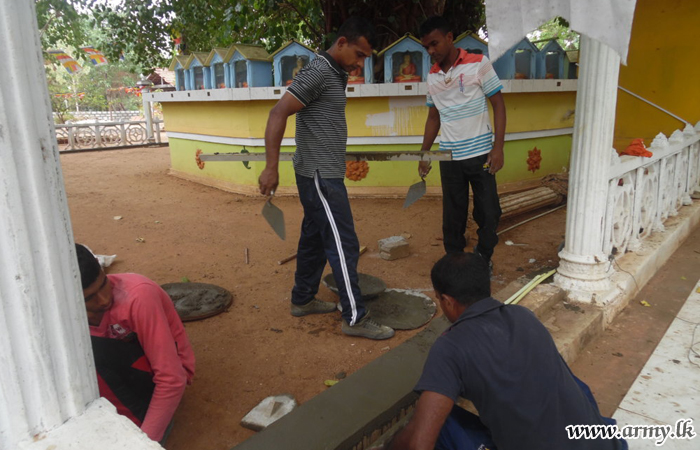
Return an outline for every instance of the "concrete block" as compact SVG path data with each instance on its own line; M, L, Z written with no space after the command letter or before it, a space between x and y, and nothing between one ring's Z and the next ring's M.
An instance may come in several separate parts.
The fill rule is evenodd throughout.
M296 408L297 404L294 398L288 394L282 394L265 398L242 419L241 424L244 427L255 431L259 431L264 429Z
M392 236L392 237L378 240L379 255L382 259L389 260L393 260L409 256L410 255L409 244L407 240L401 236Z

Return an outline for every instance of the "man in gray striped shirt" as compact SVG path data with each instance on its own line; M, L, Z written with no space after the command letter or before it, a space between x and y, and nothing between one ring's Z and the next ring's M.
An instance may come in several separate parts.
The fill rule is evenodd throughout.
M394 330L373 321L363 303L358 283L357 266L359 255L359 246L346 189L344 184L347 129L345 114L346 100L345 91L349 72L364 66L365 58L370 57L375 38L374 27L364 19L351 18L340 27L337 39L327 52L322 51L298 73L284 95L270 112L265 133L266 166L259 178L260 193L264 195L272 195L279 184L279 152L288 117L296 113L296 150L293 161L299 195L304 214L297 254L297 266L291 302L291 314L298 317L310 314L329 313L336 310L336 304L315 299L326 262L330 263L339 292L343 319L342 330L345 334L373 339L388 339L394 335Z

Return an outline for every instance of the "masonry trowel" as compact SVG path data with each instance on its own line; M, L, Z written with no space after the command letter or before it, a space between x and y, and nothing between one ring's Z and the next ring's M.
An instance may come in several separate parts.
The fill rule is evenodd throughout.
M277 235L284 241L286 236L284 217L283 211L273 204L272 203L272 199L274 195L274 190L262 208L262 215Z
M421 181L410 186L408 191L406 197L403 207L404 209L407 208L423 196L426 192L426 183L424 177L421 177Z

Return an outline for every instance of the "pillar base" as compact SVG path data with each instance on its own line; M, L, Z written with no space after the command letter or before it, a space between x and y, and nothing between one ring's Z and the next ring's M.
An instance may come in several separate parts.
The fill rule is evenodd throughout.
M610 280L610 276L615 273L610 262L604 254L596 255L575 255L564 250L559 253L560 265L554 279L554 284L568 292L567 296L570 300L588 303L605 303L614 287Z
M142 450L162 450L161 446L147 437L132 421L125 417L117 414L115 407L104 398L98 398L89 404L85 412L78 416L73 417L58 427L36 436L31 440L19 443L18 450L44 450L48 449L59 450L92 450L96 449L109 450L137 449Z

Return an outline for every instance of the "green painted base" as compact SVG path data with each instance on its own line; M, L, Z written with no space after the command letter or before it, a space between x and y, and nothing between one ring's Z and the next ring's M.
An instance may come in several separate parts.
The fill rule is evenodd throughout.
M203 153L216 153L240 152L244 147L231 145L172 138L169 140L172 170L176 173L194 181L200 178L205 185L240 186L242 192L253 191L258 183L258 178L265 166L265 162L248 162L246 167L243 162L206 162L203 169L198 168L195 157L197 150L201 149ZM572 136L556 136L505 142L505 166L498 174L498 185L524 183L537 180L549 174L565 171L569 165ZM360 188L364 191L373 188L405 188L420 180L418 175L416 162L373 162L368 163L370 168L365 179L358 181L345 180L349 189ZM347 151L417 151L416 145L383 145L349 146ZM280 162L280 188L295 186L295 177L291 162ZM541 152L540 168L530 172L527 161L529 154L536 146ZM428 187L440 187L440 172L436 166L426 179ZM263 147L246 147L249 152L265 152ZM295 147L282 147L281 152L293 152ZM432 149L437 150L437 145Z

